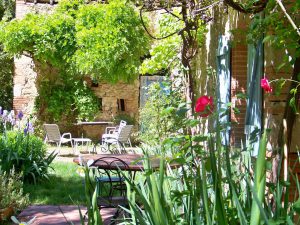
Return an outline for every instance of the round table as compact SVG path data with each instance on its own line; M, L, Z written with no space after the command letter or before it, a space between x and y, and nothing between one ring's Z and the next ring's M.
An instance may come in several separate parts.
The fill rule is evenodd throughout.
M144 165L144 159L146 159L145 155L139 154L95 154L91 155L86 155L77 157L73 159L73 162L80 164L80 160L79 157L81 157L81 160L84 165L90 160L94 161L100 158L102 158L107 161L111 160L118 159L126 163L129 166L127 166L123 168L122 165L118 165L107 163L96 162L96 163L92 165L101 169L118 170L137 171L141 171L145 170ZM149 168L156 170L160 168L160 157L158 156L149 156L149 160L150 166ZM177 163L170 163L170 167L173 168L177 168L181 166L181 164Z

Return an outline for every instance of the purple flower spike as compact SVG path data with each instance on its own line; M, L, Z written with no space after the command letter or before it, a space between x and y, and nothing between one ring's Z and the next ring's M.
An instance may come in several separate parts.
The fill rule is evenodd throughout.
M1 106L0 107L0 117L3 113L3 110Z
M24 116L21 110L18 112L18 119L21 120L22 120L23 116Z
M26 135L30 133L33 133L34 131L34 129L31 122L29 121L28 121L24 130L24 134Z

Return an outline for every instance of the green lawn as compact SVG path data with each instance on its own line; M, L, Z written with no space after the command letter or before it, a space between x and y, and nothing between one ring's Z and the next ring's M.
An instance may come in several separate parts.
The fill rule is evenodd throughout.
M85 198L84 191L83 178L79 176L76 172L79 166L73 163L63 162L55 162L51 164L55 171L51 171L51 173L49 181L44 181L37 184L24 184L24 192L29 193L30 197L31 204L51 204L56 205L65 204L69 205L70 204L85 204Z

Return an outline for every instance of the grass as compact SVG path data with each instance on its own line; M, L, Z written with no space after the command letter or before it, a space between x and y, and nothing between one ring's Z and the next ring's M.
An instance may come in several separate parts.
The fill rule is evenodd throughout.
M79 176L76 172L78 165L70 162L55 162L50 165L53 167L54 171L51 171L50 179L40 182L36 185L32 184L24 184L24 192L29 193L30 197L31 204L56 205L64 205L85 204L85 198L84 191L83 178Z

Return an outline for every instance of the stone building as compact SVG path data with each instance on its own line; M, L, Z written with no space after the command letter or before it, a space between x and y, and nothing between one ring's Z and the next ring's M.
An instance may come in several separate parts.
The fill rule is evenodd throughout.
M93 83L90 78L86 78L87 83L95 93L99 100L101 108L96 118L97 121L112 121L118 115L122 114L137 119L138 115L139 101L139 95L140 87L138 79L130 84L120 82L116 84L100 83ZM42 74L46 71L42 71L30 56L24 54L20 57L14 59L15 63L14 74L14 94L13 107L15 111L22 110L25 116L31 114L34 109L34 102L37 95L38 95L36 83L39 78L39 73ZM32 12L41 14L46 13L51 13L56 5L50 4L50 2L36 2L38 3L20 0L16 0L16 18L19 19L23 18L27 13ZM104 132L105 126L93 125L95 126L88 125L80 126L80 133L76 132L77 128L73 129L75 130L74 135L85 135L95 139L100 137L100 135ZM55 70L51 68L46 68L47 70L45 74L55 74ZM62 126L62 131L65 131Z

